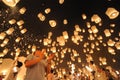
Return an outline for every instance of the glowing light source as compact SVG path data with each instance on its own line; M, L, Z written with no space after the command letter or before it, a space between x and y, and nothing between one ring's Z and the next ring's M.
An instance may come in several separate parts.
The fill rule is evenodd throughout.
M118 17L119 13L115 8L110 8L112 7L108 8L105 14L111 19L114 19Z
M16 5L20 0L2 0L4 4L5 4L10 7L15 7Z
M55 20L50 20L49 23L51 27L55 27L57 24Z

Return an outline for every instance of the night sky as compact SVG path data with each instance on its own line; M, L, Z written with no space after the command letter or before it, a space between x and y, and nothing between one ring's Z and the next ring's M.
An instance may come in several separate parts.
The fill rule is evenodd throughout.
M66 43L65 46L57 46L55 47L61 51L58 51L60 59L64 61L61 64L59 61L55 60L54 61L59 63L60 64L55 66L59 67L66 67L67 62L70 61L75 64L79 67L86 64L86 59L87 55L91 55L95 64L99 65L100 61L99 62L99 57L105 57L107 60L107 66L111 66L116 69L120 69L119 67L120 65L120 50L117 50L114 46L112 47L115 51L116 55L113 55L108 52L108 47L110 46L103 46L103 43L107 44L107 42L110 38L116 42L120 42L120 15L116 18L112 20L108 17L105 13L108 7L112 7L119 11L120 13L120 1L118 0L64 0L64 4L59 4L59 0L19 0L21 1L17 4L15 8L11 8L0 2L0 9L1 13L6 13L5 10L9 10L6 18L4 19L2 15L0 20L1 27L0 32L3 32L10 28L10 26L12 26L16 29L13 35L7 37L10 39L9 43L5 47L1 47L0 50L1 52L5 48L9 48L9 52L3 57L1 58L6 58L11 57L9 58L14 58L15 54L11 54L11 52L15 52L15 49L19 47L21 50L20 56L27 56L26 53L27 47L29 44L38 46L40 49L43 48L49 48L52 46L44 46L42 42L40 44L38 40L42 40L48 36L48 32L52 32L53 33L52 38L51 36L53 43L54 41L58 42L56 40L58 36L61 36L63 31L67 31L69 35L69 38ZM92 25L96 25L99 31L96 36L100 36L104 37L101 44L98 39L97 41L97 37L93 40L88 40L89 34L87 30L86 23L88 22L92 23L90 24ZM85 30L87 32L82 32L78 34L84 36L83 41L79 41L79 45L76 45L71 39L74 33L75 27L74 27L76 24L80 26L80 28ZM16 24L12 25L8 24L7 22L14 17L17 20L23 20L24 22L23 27L27 29L26 33L21 35L18 28ZM97 42L99 42L99 44L100 45L95 47L100 48L100 51L94 49L94 53L90 54L89 51L85 53L83 51L84 49L87 50L87 48L83 47L84 43L86 43L86 42L90 44ZM70 57L74 54L70 52L66 52L64 59L60 57L60 53L62 52L62 49L68 48L76 50L78 52L79 56L75 57L75 61L71 61ZM94 14L98 14L100 18L101 16L102 22L102 27L97 24L93 22L91 22L91 18ZM105 37L104 30L106 29L110 29L114 30L114 33L109 37ZM38 17L37 16L40 12L44 14L46 18L45 21L40 21ZM52 28L49 24L49 20L55 20L57 23L56 27ZM20 14L19 15L18 10L23 7L27 8L25 14ZM16 43L14 42L15 38L19 37L19 36L23 39L19 42L21 43ZM49 14L45 14L44 9L49 8L52 10ZM67 25L63 24L63 19L67 19L68 23ZM82 15L82 14L86 14L87 18L88 19L83 20ZM112 23L117 25L114 28L110 27L111 22ZM81 63L78 63L76 59L80 57L81 59ZM115 63L111 60L114 59L117 61ZM5 22L3 26L2 24L4 20L5 20ZM89 50L90 49L90 45L88 45ZM1 44L3 40L0 40ZM117 36L118 40L115 39Z

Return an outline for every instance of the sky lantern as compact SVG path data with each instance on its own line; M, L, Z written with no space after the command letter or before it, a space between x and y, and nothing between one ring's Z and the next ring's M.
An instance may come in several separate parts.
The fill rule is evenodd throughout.
M110 30L109 29L105 29L104 32L105 36L107 37L111 36Z
M87 19L87 18L86 14L82 14L82 16L83 20Z
M7 44L9 41L9 39L7 37L3 42L3 44Z
M45 21L46 17L41 13L40 13L37 15L40 21Z
M9 22L11 25L16 23L16 20L15 19L11 19L10 21L9 19Z
M64 39L68 39L69 38L68 33L67 31L63 31L63 35Z
M7 35L3 32L1 33L0 34L0 38L2 41L5 37Z
M118 17L119 13L115 8L110 7L106 10L105 14L111 19L114 19Z
M120 49L120 41L118 42L116 42L115 46L119 51Z
M112 54L113 55L115 55L116 54L114 49L112 47L108 47L108 52Z
M24 14L26 12L26 8L24 7L22 7L19 11L20 14Z
M59 4L63 4L64 2L64 0L59 0Z
M92 26L91 29L93 33L98 33L98 30L96 26Z
M96 14L95 14L91 17L91 21L96 23L100 23L101 22L101 18Z
M20 0L2 0L4 4L5 4L10 7L15 7L16 5Z
M25 28L21 30L22 35L23 34L27 32L27 29Z
M66 19L64 19L63 22L63 24L68 24L68 20Z
M49 20L49 23L51 27L55 27L57 24L55 20Z
M35 52L36 50L36 46L34 44L32 47L32 52Z
M17 23L18 26L20 26L24 24L24 21L23 20L19 20Z
M18 42L22 39L19 37L17 37L15 41L16 42Z
M80 26L78 25L73 26L75 27L75 31L81 32Z
M10 35L14 32L14 28L12 27L13 28L9 28L6 32L9 36Z
M115 42L111 39L109 39L107 43L109 47L110 46L114 46L115 44Z
M48 8L46 10L45 8L45 13L48 14L52 11L50 10L52 9Z
M90 22L86 22L87 28L90 28L91 26Z

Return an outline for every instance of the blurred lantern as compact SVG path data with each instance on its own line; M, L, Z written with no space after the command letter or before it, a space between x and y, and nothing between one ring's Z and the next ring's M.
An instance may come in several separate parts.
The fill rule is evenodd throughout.
M115 42L111 39L109 39L108 43L107 41L108 46L114 46Z
M27 33L27 29L25 28L21 30L21 32L23 35L26 31Z
M64 39L68 39L69 37L67 31L64 31L63 34Z
M4 4L5 4L10 7L15 7L16 5L20 0L2 0Z
M59 4L63 4L64 2L64 0L59 0Z
M63 22L63 24L67 24L68 23L67 19L64 19Z
M78 62L80 63L81 62L81 58L78 58Z
M48 35L49 40L50 39L52 35L52 32L49 32Z
M7 35L3 32L1 33L0 34L0 38L2 41L5 37Z
M14 19L12 19L10 20L9 21L10 24L15 24L16 22L16 20Z
M112 7L108 8L105 14L111 19L114 19L118 17L119 13L115 8L110 8Z
M56 47L51 47L51 50L54 54L56 51Z
M8 53L9 49L5 48L3 51L4 55Z
M97 30L96 26L92 26L91 29L93 33L98 33L98 28Z
M81 32L81 30L79 26L80 25L75 25L74 28L75 26L75 31Z
M52 11L50 10L52 9L48 8L46 10L45 8L45 13L48 14Z
M10 28L5 32L9 35L11 35L13 33L14 29L15 28Z
M87 19L87 18L86 14L82 14L82 16L83 20Z
M110 24L110 27L115 27L116 24Z
M22 39L19 37L18 38L17 37L15 41L18 42Z
M114 55L116 54L114 49L112 47L108 47L108 52Z
M115 46L119 51L120 49L120 41L118 42L116 42Z
M86 24L89 29L91 26L90 22L87 22Z
M45 21L46 17L41 13L40 14L39 12L38 17L40 20L41 21Z
M19 20L17 23L18 26L20 26L24 24L24 21L23 20Z
M56 22L55 20L49 20L49 23L51 27L55 27L57 23Z
M20 14L24 14L26 10L26 8L24 7L19 10Z
M96 23L100 23L101 22L101 18L96 14L95 14L91 17L91 21Z
M7 44L9 40L9 39L6 38L3 42L5 44Z
M106 37L112 36L111 35L111 34L109 30L110 29L105 29L104 32Z
M34 44L32 47L32 52L35 52L36 50L36 46Z

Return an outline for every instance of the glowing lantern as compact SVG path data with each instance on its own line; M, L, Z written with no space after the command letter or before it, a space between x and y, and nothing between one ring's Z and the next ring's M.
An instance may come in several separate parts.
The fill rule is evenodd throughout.
M15 28L10 28L5 32L9 35L11 35L13 33L14 29Z
M63 22L63 24L67 24L68 23L67 19L64 19Z
M109 39L108 43L107 41L108 46L114 46L115 42L113 40Z
M116 42L115 46L119 51L120 49L120 41L118 42Z
M7 48L3 50L3 53L6 54L8 53L8 49Z
M86 24L89 29L91 26L90 22L87 22Z
M5 37L7 35L3 32L1 33L0 34L0 38L2 41Z
M35 52L36 50L36 46L34 44L32 47L32 52Z
M64 2L64 0L59 0L59 4L63 4Z
M79 26L80 25L75 25L75 31L77 31L81 32L81 30Z
M87 17L86 14L82 14L82 17L84 20L88 18Z
M21 20L17 22L17 25L20 26L24 24L24 22L25 21Z
M52 9L48 8L46 10L45 8L45 13L48 14L52 11L50 10Z
M110 47L108 47L108 52L114 55L116 54L114 49Z
M16 22L16 20L14 19L12 19L10 20L9 21L10 24L15 24Z
M91 29L93 33L98 33L98 28L97 30L96 26L92 26Z
M52 32L49 32L48 35L49 40L50 39L52 35Z
M56 47L52 47L51 50L54 54L56 51Z
M18 42L22 39L19 37L18 38L17 37L15 41Z
M7 44L9 40L9 39L6 38L3 42L5 44Z
M51 27L55 27L56 25L57 24L55 20L50 20L49 23Z
M118 17L119 13L115 8L110 8L112 7L108 8L105 14L111 19L114 19Z
M24 7L22 8L18 11L22 14L24 14L26 10L26 8Z
M78 62L80 63L81 62L81 58L78 58Z
M25 28L21 30L21 32L23 35L26 31L27 33L27 28L26 30Z
M67 31L64 31L63 34L64 39L68 39L69 37Z
M15 7L16 5L20 0L2 0L7 6L11 7Z
M110 27L115 27L115 24L110 24Z
M112 36L111 35L111 34L109 30L110 29L105 29L104 32L106 37Z
M101 18L96 14L95 14L91 17L91 21L96 23L100 23L101 22Z
M40 14L39 12L38 17L40 20L41 21L45 21L46 17L41 13Z

